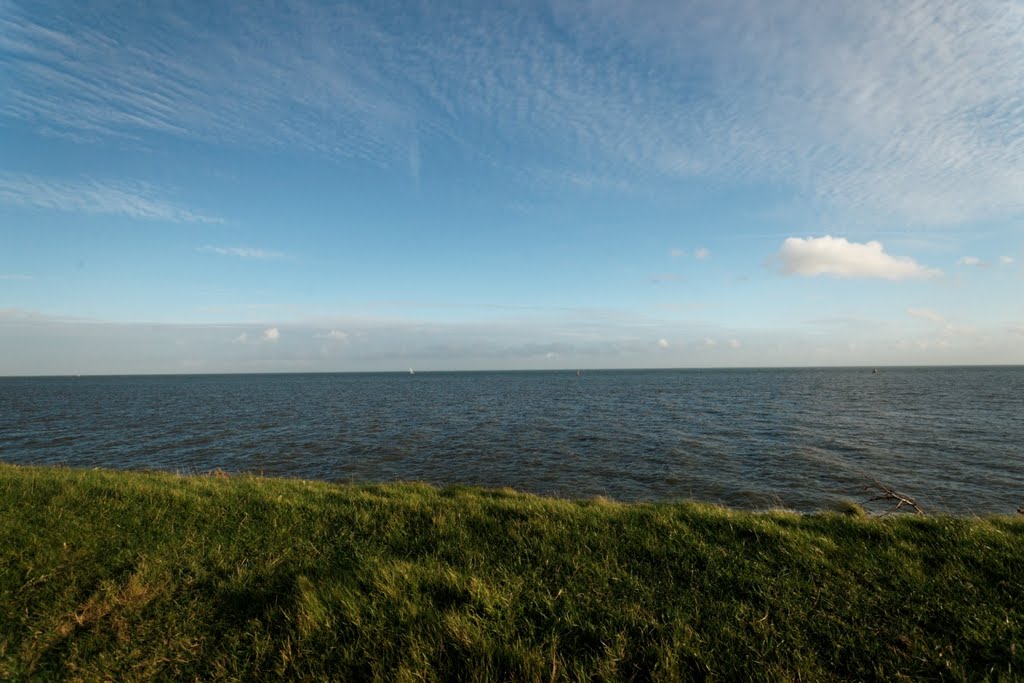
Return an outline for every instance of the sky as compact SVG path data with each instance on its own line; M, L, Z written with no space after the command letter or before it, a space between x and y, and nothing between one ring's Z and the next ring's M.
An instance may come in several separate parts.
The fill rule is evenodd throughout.
M380 1L361 3L58 2L0 0L0 375L244 372L979 364L1024 364L1024 3L985 0L804 2L610 0L495 3Z

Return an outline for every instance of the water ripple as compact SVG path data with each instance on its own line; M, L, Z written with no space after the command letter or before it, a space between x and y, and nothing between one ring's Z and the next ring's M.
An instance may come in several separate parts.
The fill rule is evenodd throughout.
M461 373L57 378L0 378L0 461L200 472L216 469L325 480L406 480L503 486L553 495L609 497L626 500L699 499L742 507L780 505L807 511L828 507L843 498L862 499L865 476L877 477L935 509L958 513L1013 512L1024 500L1024 368L892 368L876 376L859 369L587 372Z

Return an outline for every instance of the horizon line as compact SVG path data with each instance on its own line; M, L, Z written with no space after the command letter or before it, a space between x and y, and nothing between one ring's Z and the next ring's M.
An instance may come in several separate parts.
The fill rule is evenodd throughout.
M906 365L794 365L760 366L714 366L618 368L590 368L584 367L505 369L450 369L416 370L415 375L429 374L484 373L575 373L685 371L795 370L887 369L891 370L910 369L1003 368L1024 368L1024 364L959 363L946 365L936 364ZM296 375L409 374L409 368L390 370L348 370L328 371L322 370L294 371L228 372L137 373L90 373L72 374L62 373L48 374L0 375L0 380L14 379L87 378L241 376Z

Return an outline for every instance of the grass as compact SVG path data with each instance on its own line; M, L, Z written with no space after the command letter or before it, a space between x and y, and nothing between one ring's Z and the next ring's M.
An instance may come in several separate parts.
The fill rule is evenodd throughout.
M420 484L344 485L246 477L222 478L0 466L0 679L167 680L339 679L360 680L687 680L1024 680L1024 520L1005 517L967 518L738 512L699 504L618 504L605 500L569 501L477 488L436 488Z

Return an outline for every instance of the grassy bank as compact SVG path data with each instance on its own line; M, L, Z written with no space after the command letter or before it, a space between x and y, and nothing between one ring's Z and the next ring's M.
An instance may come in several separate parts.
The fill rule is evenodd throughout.
M568 502L500 491L407 484L348 486L243 477L229 479L0 466L0 680L57 677L112 679L350 678L538 680L591 678L860 680L1024 678L1024 520L1007 518L967 519L910 516L864 519L836 515L750 514L693 504L622 505L601 501Z

